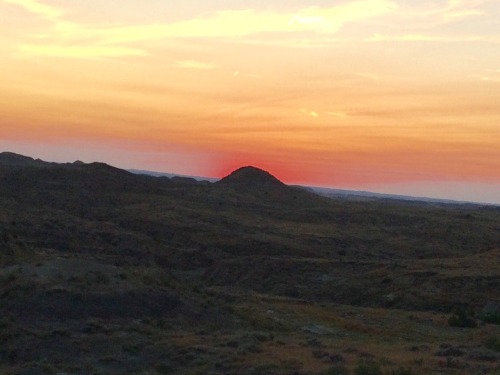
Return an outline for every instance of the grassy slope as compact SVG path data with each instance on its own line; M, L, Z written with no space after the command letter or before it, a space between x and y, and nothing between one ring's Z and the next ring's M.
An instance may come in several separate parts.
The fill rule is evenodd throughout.
M446 320L454 306L465 304L477 311L489 300L498 298L499 283L500 211L494 208L385 202L349 202L324 199L296 189L273 186L250 189L221 184L213 185L137 176L99 164L0 169L0 240L2 268L0 272L0 324L2 373L20 373L28 368L43 373L161 374L166 373L322 373L338 363L352 370L365 360L379 362L386 373L400 366L413 367L413 373L471 374L494 370L499 362L491 337L500 333L498 326L486 325L471 330L449 327ZM463 354L456 357L435 355L452 347Z

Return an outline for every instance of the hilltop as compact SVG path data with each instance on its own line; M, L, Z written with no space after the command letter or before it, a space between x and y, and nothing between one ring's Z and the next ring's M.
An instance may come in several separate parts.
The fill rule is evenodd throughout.
M42 166L48 164L38 159L36 160L30 157L25 156L10 152L0 152L0 165L7 166L15 167L38 166Z
M464 374L494 373L500 362L496 348L499 326L479 320L485 306L495 306L500 288L500 210L494 207L451 205L418 205L397 200L351 201L321 197L303 189L286 185L268 172L252 167L239 168L216 184L189 179L138 175L101 163L48 163L21 156L0 154L0 339L0 374L104 373L109 374L281 374L324 375L337 365L352 373L364 361L380 365L386 375L401 367L412 368L411 374L445 373ZM480 325L467 333L447 324L455 309L464 307ZM447 353L463 353L454 358Z
M255 187L259 188L274 187L278 187L282 188L286 186L286 185L268 172L258 168L251 166L245 166L247 167L242 167L232 172L228 175L220 180L218 183L222 185L230 186L243 187Z

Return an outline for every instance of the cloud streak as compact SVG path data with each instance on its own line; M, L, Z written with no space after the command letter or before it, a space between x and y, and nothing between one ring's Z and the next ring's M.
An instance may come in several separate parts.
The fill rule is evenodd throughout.
M172 65L176 68L185 69L206 70L212 70L217 68L216 64L199 61L193 60L184 60L182 61L177 61Z
M164 23L127 25L113 24L90 24L67 18L67 13L63 9L46 4L38 0L0 0L4 3L19 6L28 11L51 21L53 26L40 33L30 33L20 45L18 56L42 56L74 58L148 56L154 53L150 44L173 43L188 39L219 39L254 44L301 48L320 48L333 43L354 42L413 42L417 41L434 42L483 42L498 43L500 38L490 35L451 35L435 29L441 25L451 24L473 17L485 16L486 1L477 0L449 0L446 4L428 3L413 5L402 5L396 0L357 0L329 7L321 6L306 7L287 11L249 9L237 10L222 10L183 20ZM359 23L361 33L350 35L345 26ZM206 69L194 64L191 68ZM412 28L414 32L408 33Z
M365 41L372 42L435 42L458 43L473 43L477 42L486 43L491 43L495 44L500 43L500 37L494 36L472 35L459 36L453 35L440 35L410 34L393 35L381 34L374 34Z
M154 41L197 38L241 39L251 37L263 42L273 39L282 40L284 35L297 35L305 33L313 33L325 35L334 35L345 25L389 13L397 8L395 2L387 0L359 0L331 7L313 7L303 8L293 12L262 11L253 9L237 10L224 10L186 20L167 23L132 25L110 25L88 24L62 19L65 14L61 9L46 5L36 0L3 0L4 3L16 4L31 12L51 20L53 24L49 30L35 35L36 43L26 43L22 46L23 54L68 57L135 56L148 56L147 50L140 51L137 47L130 48L131 44ZM306 39L298 38L303 41L302 45L307 47L310 43ZM284 44L290 44L285 37ZM80 49L74 46L80 44Z
M68 45L49 44L47 45L19 45L17 56L27 58L38 56L49 57L72 58L88 59L112 57L137 56L149 56L149 53L144 50L118 46L85 45L74 46Z
M5 3L21 7L27 11L42 17L54 20L62 16L65 13L62 9L48 5L36 0L1 0Z

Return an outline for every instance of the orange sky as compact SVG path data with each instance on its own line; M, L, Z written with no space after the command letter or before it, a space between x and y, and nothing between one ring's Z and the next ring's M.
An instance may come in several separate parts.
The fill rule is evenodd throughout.
M220 175L242 165L252 164L267 169L286 182L446 197L500 203L500 2L493 0L371 0L307 2L219 1L216 5L195 0L172 6L161 0L116 2L106 0L78 2L55 0L0 0L0 149L56 161L99 160L121 167L211 176Z

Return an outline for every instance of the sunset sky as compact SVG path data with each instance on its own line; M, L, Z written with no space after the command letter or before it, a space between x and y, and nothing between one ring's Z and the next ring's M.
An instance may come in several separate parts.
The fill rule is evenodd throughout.
M235 0L170 2L163 0L136 1L0 0L0 151L10 151L50 161L103 161L118 167L219 177L242 165L255 165L290 183L500 203L500 0L293 0L287 1Z

